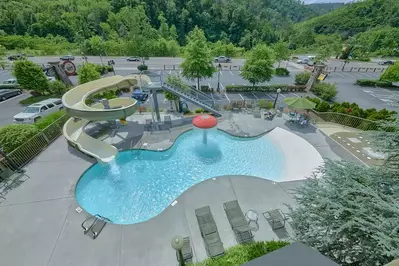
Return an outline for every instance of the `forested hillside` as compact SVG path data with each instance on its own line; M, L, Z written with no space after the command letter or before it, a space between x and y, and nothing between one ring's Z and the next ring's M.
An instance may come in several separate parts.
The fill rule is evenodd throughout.
M92 40L92 36L101 36L101 41L110 42L105 44L118 48L113 50L134 50L126 41L136 38L142 38L154 40L161 40L160 46L171 46L174 50L178 44L184 45L186 36L196 25L204 30L208 41L215 42L219 40L249 49L256 42L274 43L282 36L288 37L294 23L311 17L315 14L310 8L295 0L255 0L247 1L235 0L229 1L207 0L91 0L60 0L56 1L40 0L34 1L26 0L14 1L0 0L0 25L1 35L25 35L42 37L61 36L69 42L82 44L89 53L98 53L91 47L99 41L97 37ZM18 42L3 42L8 49L17 48Z
M317 16L318 11L298 0L165 0L45 0L22 0L14 1L0 0L0 44L11 50L18 50L36 54L59 54L67 51L72 53L126 55L175 56L181 53L180 47L186 45L186 35L196 26L204 30L207 39L215 52L233 56L242 54L242 50L249 50L257 44L262 43L272 45L280 41L288 43L291 50L306 50L317 51L332 45L335 50L343 45L356 47L355 57L363 57L363 54L374 55L394 55L398 54L399 20L399 0L367 0L351 4L347 4L325 15Z

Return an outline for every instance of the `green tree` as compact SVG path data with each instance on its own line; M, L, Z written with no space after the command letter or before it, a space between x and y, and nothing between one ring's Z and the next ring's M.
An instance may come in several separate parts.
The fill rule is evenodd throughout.
M387 68L386 70L380 77L381 80L388 80L394 82L399 82L399 63L397 62Z
M4 46L0 45L0 67L3 69L5 69L5 62L6 50Z
M300 187L294 191L295 207L291 209L292 226L295 232L297 240L313 247L339 264L344 266L355 265L362 265L366 266L383 265L399 257L398 221L399 217L398 196L399 189L398 176L398 168L394 171L385 166L381 167L366 167L360 164L344 162L335 162L327 161L324 166ZM398 141L394 146L398 148Z
M278 67L280 67L281 61L285 60L289 60L290 55L290 51L288 45L288 43L282 42L280 41L273 46L274 54L275 52L276 59L278 62Z
M83 84L91 81L96 80L101 78L101 76L98 70L96 65L91 63L87 63L83 65L81 65L78 69L78 80L79 84Z
M213 64L213 60L210 49L208 48L207 41L205 37L204 32L197 27L195 27L189 34L188 39L188 43L185 49L183 57L184 57L184 61L181 64L182 70L183 68L182 75L191 80L197 80L197 88L200 89L200 80L203 78L210 78L216 70Z
M48 80L43 71L42 67L36 64L31 61L25 60L17 60L13 66L13 74L16 78L18 82L23 88L27 90L31 90L39 94L45 94L48 90Z
M322 63L328 60L331 56L335 56L339 55L342 50L342 48L341 39L339 35L335 34L334 35L330 35L326 36L322 35L316 37L316 41L315 45L317 48L317 52L316 61Z
M275 58L272 49L267 46L262 44L263 45L258 45L248 53L247 58L240 74L244 79L249 81L254 87L258 83L269 81L272 77L273 73L273 65Z

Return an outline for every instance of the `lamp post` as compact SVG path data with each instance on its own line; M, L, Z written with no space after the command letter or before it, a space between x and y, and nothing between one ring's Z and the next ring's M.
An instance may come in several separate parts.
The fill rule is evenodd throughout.
M177 251L178 255L179 264L180 266L184 266L185 264L183 257L182 250L184 242L183 237L179 236L174 236L171 242L171 245L173 249Z
M217 92L220 92L220 77L221 65L219 62L218 67L218 79Z
M273 109L275 109L276 108L276 104L278 99L279 94L281 93L281 89L277 89L277 94L273 105Z

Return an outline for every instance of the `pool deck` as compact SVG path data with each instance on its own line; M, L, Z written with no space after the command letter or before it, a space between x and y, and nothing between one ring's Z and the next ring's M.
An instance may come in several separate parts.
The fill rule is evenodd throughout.
M74 210L79 206L74 197L74 188L81 174L95 161L67 146L65 139L60 137L25 168L29 179L6 195L7 199L0 204L0 253L1 265L14 266L64 266L69 265L73 266L100 265L108 266L153 265L176 265L176 255L170 245L171 238L175 235L190 236L194 254L194 261L201 261L207 257L194 212L196 208L209 205L213 214L225 248L236 244L233 232L230 227L222 205L225 201L238 200L244 212L252 208L259 213L259 230L254 232L255 240L287 239L287 235L291 234L291 228L287 225L287 231L274 232L261 213L273 209L279 208L286 212L286 204L293 204L291 190L304 181L275 182L248 176L227 176L205 181L189 189L177 198L177 204L169 207L159 215L148 221L132 225L107 225L97 239L93 240L84 234L80 225L88 215L83 210L80 214ZM301 128L277 117L272 122L254 118L243 114L235 114L224 118L220 122L219 127L227 131L241 135L257 135L276 126L289 131L306 140L325 158L336 160L341 159L356 161L356 159L331 138L312 126ZM188 129L182 126L168 132L143 133L136 125L129 145L142 145L148 143L146 147L156 149L169 147L179 134ZM132 120L140 120L138 116L133 116ZM280 141L290 143L289 138ZM305 156L301 153L296 156Z

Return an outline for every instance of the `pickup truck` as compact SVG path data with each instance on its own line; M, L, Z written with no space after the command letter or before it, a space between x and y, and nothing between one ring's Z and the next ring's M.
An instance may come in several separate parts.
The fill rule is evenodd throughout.
M4 81L2 82L4 83L0 84L0 89L20 89L20 85L18 84L16 79L9 79Z

